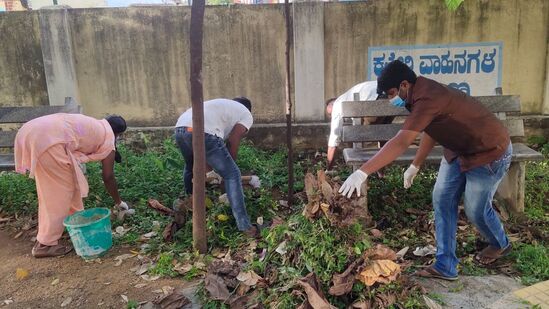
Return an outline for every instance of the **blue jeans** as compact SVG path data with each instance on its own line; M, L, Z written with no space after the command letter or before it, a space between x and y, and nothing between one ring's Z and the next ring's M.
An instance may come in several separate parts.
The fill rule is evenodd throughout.
M245 207L243 190L241 180L241 174L238 167L232 158L223 140L217 136L205 133L205 140L206 161L224 180L225 188L231 207L233 215L236 220L237 226L240 231L249 230L252 226ZM175 129L175 139L185 160L184 175L184 180L185 192L192 195L193 161L192 138L192 133L186 131L186 127L179 127Z
M457 276L458 259L456 255L456 235L458 215L458 205L464 193L464 204L466 216L490 245L497 248L504 248L508 246L509 242L502 225L492 206L492 200L499 184L509 168L511 160L512 148L511 143L503 156L487 165L475 168L465 172L461 172L458 158L449 164L443 157L432 196L435 215L435 223L437 251L434 267L442 275L452 277Z

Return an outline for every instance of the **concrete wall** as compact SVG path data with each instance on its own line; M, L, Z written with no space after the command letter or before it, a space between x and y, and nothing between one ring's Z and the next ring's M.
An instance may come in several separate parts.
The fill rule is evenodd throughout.
M431 0L402 1L398 0L377 0L357 3L326 3L325 8L325 97L335 96L365 78L367 63L367 51L369 46L480 42L487 41L503 41L503 77L502 86L504 94L519 94L521 98L523 113L542 113L543 108L547 55L549 27L549 0L483 0L465 1L455 13L447 10L443 1ZM549 105L547 98L545 105Z
M47 103L46 85L53 105L66 95L76 96L89 116L101 117L108 113L117 113L126 116L132 126L171 126L182 111L189 107L189 7L135 7L111 9L71 9L62 14L43 11L5 14L0 15L0 105L21 104L38 105ZM365 79L368 46L503 41L503 93L521 95L524 113L549 113L548 62L549 0L489 0L467 1L455 12L448 11L441 0L372 0L367 2L329 3L297 3L293 10L296 42L293 53L295 77L294 90L296 123L323 120L323 100L335 96ZM203 75L205 98L247 96L252 100L256 123L284 122L285 28L283 5L230 6L207 6L205 16L204 61ZM43 30L40 36L38 19L39 13Z
M38 12L12 12L0 14L0 106L16 106L23 105L27 106L48 105L48 100L40 40L40 32L39 27Z
M174 125L179 114L190 106L189 65L189 37L190 7L153 7L143 8L78 10L71 13L72 29L76 68L80 92L80 99L86 114L101 116L107 113L117 113L126 116L133 125ZM282 121L284 116L284 51L285 33L280 31L284 26L283 12L280 6L235 6L229 7L207 7L205 14L204 54L203 65L204 97L208 99L219 97L247 96L252 100L254 116L258 122Z

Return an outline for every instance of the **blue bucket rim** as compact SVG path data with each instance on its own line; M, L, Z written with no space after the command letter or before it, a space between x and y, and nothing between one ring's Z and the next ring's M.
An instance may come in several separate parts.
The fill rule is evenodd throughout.
M66 217L63 221L63 224L65 227L76 228L84 227L95 223L104 219L111 216L111 210L108 208L102 207L98 207L96 208L91 208L76 212L71 215ZM106 210L107 212L106 214L96 221L79 224L68 224L67 220L71 217L77 214L83 213L84 212L88 212L94 210L99 210Z

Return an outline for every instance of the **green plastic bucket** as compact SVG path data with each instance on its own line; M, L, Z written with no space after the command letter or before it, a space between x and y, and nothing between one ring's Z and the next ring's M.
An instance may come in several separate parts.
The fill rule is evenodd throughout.
M65 219L63 223L66 227L68 231L76 253L84 259L93 259L99 257L110 249L112 245L112 237L110 217L111 211L106 208L93 208L77 212Z

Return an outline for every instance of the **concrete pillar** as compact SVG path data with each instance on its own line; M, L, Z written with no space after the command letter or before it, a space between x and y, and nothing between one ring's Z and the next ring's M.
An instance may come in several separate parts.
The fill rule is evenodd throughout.
M50 106L65 104L65 97L71 97L80 102L78 94L78 86L75 68L70 27L68 19L68 6L51 6L40 9L39 14L41 43L49 102Z
M324 7L323 2L293 2L294 53L295 107L295 121L300 122L324 121Z
M549 43L547 46L546 62L545 77L545 84L543 97L542 110L542 114L549 115Z

